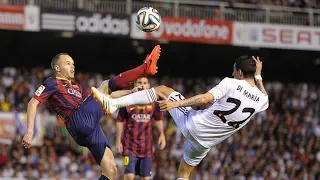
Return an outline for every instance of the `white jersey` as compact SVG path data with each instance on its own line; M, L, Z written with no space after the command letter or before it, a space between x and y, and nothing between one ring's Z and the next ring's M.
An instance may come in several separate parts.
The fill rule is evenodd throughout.
M257 113L266 110L269 104L267 95L261 92L256 86L252 86L244 80L239 80L232 78L225 78L215 87L208 91L210 93L214 96L215 102L211 106L204 110L190 111L186 126L191 135L204 147L209 148L219 143L230 136L248 123L251 117Z

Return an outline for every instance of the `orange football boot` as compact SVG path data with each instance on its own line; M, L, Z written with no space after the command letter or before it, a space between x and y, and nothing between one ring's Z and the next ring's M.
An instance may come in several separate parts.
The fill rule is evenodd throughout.
M157 73L157 68L158 70L157 63L160 57L161 49L160 45L156 45L152 51L150 55L148 55L144 62L147 64L147 68L146 73L148 75L153 75Z

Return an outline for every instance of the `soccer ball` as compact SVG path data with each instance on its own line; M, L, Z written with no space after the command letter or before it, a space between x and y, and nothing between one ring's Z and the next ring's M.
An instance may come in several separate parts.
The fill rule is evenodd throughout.
M136 16L136 23L139 29L146 32L151 32L155 30L160 27L161 21L161 17L158 11L155 9L151 7L144 7L139 10Z

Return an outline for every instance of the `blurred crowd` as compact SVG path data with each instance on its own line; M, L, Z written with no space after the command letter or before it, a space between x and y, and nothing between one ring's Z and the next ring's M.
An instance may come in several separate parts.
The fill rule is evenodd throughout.
M231 0L232 3L244 3L257 4L257 5L261 4L268 5L285 6L295 7L308 8L319 8L320 2L316 0Z
M208 0L206 1L213 2L228 2L232 4L233 3L244 3L260 5L266 5L285 6L293 7L310 8L319 8L320 2L316 0ZM165 0L165 2L170 3L173 1L171 0ZM137 1L141 1L142 0L135 0ZM143 0L146 1L150 1L148 0Z
M320 2L316 0L208 0L206 1L213 2L228 2L232 4L233 3L244 3L260 5L268 5L285 6L296 7L315 8L319 8ZM164 2L170 3L173 1L171 0L164 0ZM135 1L150 1L148 0L132 0Z
M206 0L209 1L221 2L240 3L244 3L262 5L267 5L286 6L294 7L309 8L319 8L320 2L317 0ZM57 2L50 2L50 1L42 3L44 6L56 4L57 6L59 5L74 6L78 4L77 0L54 0ZM86 0L86 5L92 6L96 6L98 7L102 5L100 4L104 4L104 1L111 1L109 0L102 0L98 1L94 0ZM19 4L19 0L0 0L0 3ZM173 2L173 0L164 0L161 2L160 0L159 2L164 4ZM149 2L153 2L149 0L131 0L134 1L145 1ZM124 0L117 0L120 1L126 1ZM20 2L26 2L21 0ZM34 2L38 3L37 1Z
M313 84L300 83L294 84L285 84L278 82L265 82L270 100L270 105L268 110L253 117L250 123L234 135L212 149L199 166L192 179L202 180L221 179L250 179L254 180L273 179L295 179L312 180L320 179L320 86ZM20 144L21 136L17 136L11 145L0 144L0 177L13 177L19 179L97 179L100 175L100 169L95 163L92 157L86 148L77 146L61 123L50 120L50 124L44 122L45 132L43 146L24 149ZM43 81L47 77L51 75L51 70L42 68L36 68L29 70L10 68L4 68L0 74L0 111L6 112L15 111L25 112L29 100L35 90ZM159 180L175 180L179 162L182 158L184 137L176 127L170 116L166 113L164 120L167 146L162 152L154 141L154 147L152 178ZM151 84L155 85L162 84L170 86L188 97L208 90L218 83L221 79L216 77L202 78L183 78L164 77L152 79ZM77 73L76 78L84 86L96 86L104 79L112 77L94 73ZM100 123L112 146L113 152L115 152L115 121L107 115ZM119 170L118 179L123 179L123 169L121 156L115 153L117 166ZM38 113L46 113L45 107L41 107ZM154 133L154 140L159 135L155 128Z

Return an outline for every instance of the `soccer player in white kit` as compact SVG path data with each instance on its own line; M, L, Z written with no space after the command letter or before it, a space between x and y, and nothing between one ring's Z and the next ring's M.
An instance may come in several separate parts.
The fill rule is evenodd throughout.
M160 108L163 110L168 110L178 127L186 138L184 145L184 149L183 158L180 164L177 175L179 180L188 180L193 169L197 166L210 150L214 146L227 138L247 124L252 116L259 112L266 110L269 104L268 96L263 85L261 74L262 66L262 62L257 58L246 56L241 56L235 60L232 76L235 78L225 78L216 86L204 94L200 94L186 99L178 92L166 86L161 86L143 91L140 91L120 98L114 99L104 95L94 88L92 88L92 92L95 98L111 113L116 112L118 108L136 104L148 104L157 101L158 97L166 100L159 101ZM194 110L190 106L206 104L210 102L214 104L203 110Z

